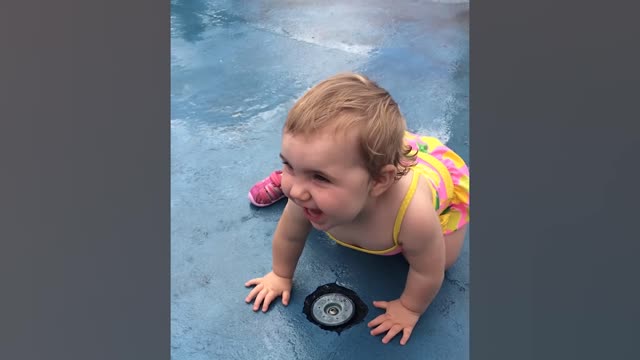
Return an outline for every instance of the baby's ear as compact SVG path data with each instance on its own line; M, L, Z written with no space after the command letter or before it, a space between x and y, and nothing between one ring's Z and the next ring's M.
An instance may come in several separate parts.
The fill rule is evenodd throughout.
M376 197L382 195L385 191L391 187L395 181L395 178L397 174L397 170L395 166L388 164L383 167L380 171L377 177L372 180L372 186L370 192L372 196Z

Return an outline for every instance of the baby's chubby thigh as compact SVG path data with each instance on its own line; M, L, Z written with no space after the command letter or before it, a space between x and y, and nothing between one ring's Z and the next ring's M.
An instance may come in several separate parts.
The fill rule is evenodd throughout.
M464 243L464 239L466 234L467 228L467 224L466 224L457 230L451 233L444 235L444 239L446 252L446 256L445 269L448 269L455 263L459 256Z

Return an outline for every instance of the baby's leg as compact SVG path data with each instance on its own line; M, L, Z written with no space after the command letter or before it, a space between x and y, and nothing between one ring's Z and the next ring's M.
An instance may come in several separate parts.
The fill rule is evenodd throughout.
M464 241L465 236L467 229L466 223L464 226L450 234L444 235L444 239L446 250L446 258L445 269L449 269L453 265L457 259L461 251Z

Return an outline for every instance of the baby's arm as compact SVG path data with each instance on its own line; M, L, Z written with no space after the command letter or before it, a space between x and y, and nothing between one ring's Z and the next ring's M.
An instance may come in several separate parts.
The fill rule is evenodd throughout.
M263 312L267 311L270 304L273 300L282 295L282 301L284 305L288 305L294 272L311 226L304 216L301 209L292 202L288 202L276 228L272 244L272 252L273 260L272 271L261 278L252 279L245 283L245 287L255 285L245 300L248 304L255 298L253 310L257 311L262 303Z
M412 311L420 314L424 313L441 287L444 277L446 254L444 239L436 212L432 210L423 212L422 221L415 219L408 224L407 233L403 240L403 253L410 266L404 291L400 297L400 301L403 306ZM428 214L426 220L424 214Z
M385 314L378 316L367 325L374 330L370 331L372 335L377 335L387 332L381 342L386 343L402 331L403 335L400 341L401 346L406 344L419 318L428 307L440 288L444 278L445 262L446 257L444 240L437 215L427 202L412 204L404 219L400 236L404 255L410 265L404 290L400 298L392 301L374 301L374 306L385 310Z
M273 272L277 275L281 277L292 279L296 266L305 244L306 240L311 228L311 224L304 216L301 208L291 201L289 201L285 208L275 231L272 244Z

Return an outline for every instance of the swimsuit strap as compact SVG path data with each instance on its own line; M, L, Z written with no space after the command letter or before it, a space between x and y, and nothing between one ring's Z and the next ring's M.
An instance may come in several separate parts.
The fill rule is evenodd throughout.
M370 254L379 255L385 255L390 252L394 250L399 246L395 245L388 249L380 250L371 250L367 249L357 246L346 243L339 240L334 237L329 232L325 232L328 236L330 238L338 244L352 249Z
M393 240L394 244L391 248L383 250L371 250L345 243L337 239L328 232L325 232L331 239L340 245L356 250L371 254L384 255L395 250L399 247L398 236L403 219L410 202L417 188L419 177L414 170L412 173L412 181L400 207L394 224L393 233Z
M415 171L412 171L412 180L408 190L402 202L397 214L393 230L393 239L394 245L399 246L398 237L402 222L405 214L416 190L419 178Z

